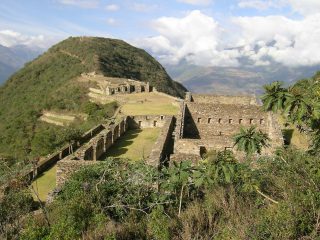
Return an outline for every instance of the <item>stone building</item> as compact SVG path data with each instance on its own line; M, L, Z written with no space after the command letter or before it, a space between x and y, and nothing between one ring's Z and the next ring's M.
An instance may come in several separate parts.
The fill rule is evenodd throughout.
M106 95L122 94L126 94L135 92L136 93L146 92L150 92L153 90L152 89L149 84L149 82L145 83L140 81L137 81L129 79L120 81L118 79L114 81L113 80L109 78L109 79L106 84L106 86L104 90Z
M234 143L232 138L234 134L238 133L241 127L246 127L255 126L268 135L271 140L271 147L262 154L268 154L278 146L281 146L283 142L282 134L279 126L272 113L262 111L259 103L254 97L248 96L224 96L202 95L192 95L188 93L185 101L181 106L181 112L177 120L174 149L174 153L171 157L171 160L178 161L189 159L195 161L201 159L201 156L210 150L233 150L238 156L242 155L234 150Z
M134 93L151 92L156 91L155 87L150 86L149 82L136 81L136 80L121 78L107 77L100 75L90 74L92 75L85 74L81 74L84 79L96 82L98 86L98 88L94 87L92 87L88 90L93 93L108 96L119 94L127 94Z

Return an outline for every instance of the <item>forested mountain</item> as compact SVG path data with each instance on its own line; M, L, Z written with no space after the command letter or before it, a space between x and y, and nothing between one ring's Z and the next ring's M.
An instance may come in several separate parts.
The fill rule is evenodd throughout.
M84 112L89 100L87 96L88 84L76 80L82 73L95 72L107 76L128 78L147 81L158 90L176 96L183 96L185 90L183 86L173 81L158 62L143 50L131 46L123 41L103 38L83 37L71 37L52 47L46 52L17 72L0 88L0 154L23 158L31 153L49 153L55 146L60 144L59 133L63 130L40 124L38 119L43 110L53 110L73 112ZM45 142L54 145L45 151L38 148ZM48 132L47 137L42 136L42 132Z

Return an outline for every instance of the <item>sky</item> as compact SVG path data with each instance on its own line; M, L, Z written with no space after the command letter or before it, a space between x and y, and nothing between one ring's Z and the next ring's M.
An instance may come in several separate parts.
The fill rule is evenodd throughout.
M153 0L17 0L1 0L0 7L0 44L9 47L20 44L36 47L46 48L70 36L97 36L115 38L124 40L133 45L146 49L164 63L171 64L178 64L182 59L192 64L204 66L237 67L245 60L256 66L266 66L274 62L289 66L311 66L320 64L320 0Z

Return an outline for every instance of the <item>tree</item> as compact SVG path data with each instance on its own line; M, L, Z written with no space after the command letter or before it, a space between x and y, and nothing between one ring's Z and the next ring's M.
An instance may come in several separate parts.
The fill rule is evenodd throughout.
M266 93L262 96L263 106L264 110L282 113L287 121L296 125L299 130L306 132L311 135L312 142L310 148L310 153L316 154L320 149L320 139L318 135L320 131L320 106L319 102L320 94L320 73L318 72L315 76L309 79L302 79L287 89L282 87L281 82L273 82L272 84L264 86L265 91Z
M269 111L278 112L276 111L281 111L285 108L285 104L288 99L292 98L291 92L290 94L287 89L282 87L282 83L278 81L277 81L265 86L264 85L265 93L262 97L263 105L264 110Z
M234 136L233 138L235 143L234 146L237 146L237 150L244 151L248 157L255 153L261 154L262 148L270 146L268 144L269 138L266 134L261 131L261 130L257 131L255 126L253 126L247 129L241 128L239 133L235 135Z
M80 140L81 140L83 132L79 129L74 127L68 127L63 133L61 137L62 137L63 141L68 142L70 146L69 152L72 154L73 152L73 143L78 142Z

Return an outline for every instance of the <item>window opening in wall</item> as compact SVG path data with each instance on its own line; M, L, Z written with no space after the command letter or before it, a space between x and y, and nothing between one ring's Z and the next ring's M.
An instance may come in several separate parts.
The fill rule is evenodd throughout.
M118 92L120 92L120 88L117 88Z
M220 124L222 123L222 119L220 117L218 120L219 125Z
M225 150L227 150L231 151L232 149L232 147L225 147Z
M204 158L206 156L207 152L207 150L205 146L200 146L200 150L199 148L201 158Z
M260 124L264 124L264 119L260 119Z
M211 123L211 118L208 118L208 123Z
M146 120L150 119L148 118L150 117L146 116Z
M232 124L233 120L231 119L229 119L229 124Z
M242 124L243 120L244 119L239 119L239 124Z
M198 118L197 122L200 123L201 122L201 118Z
M137 122L139 123L139 127L141 127L142 122L141 121Z
M224 135L223 134L220 130L219 135L220 136Z
M164 116L160 116L160 119L163 120L164 118Z
M153 126L156 127L157 125L157 121L154 121Z
M250 119L250 124L253 124L253 119Z
M141 86L141 92L145 92L145 87L143 86Z

